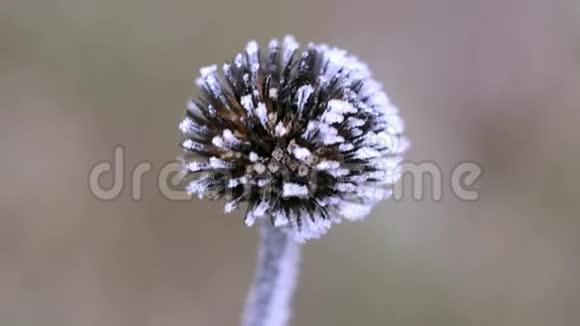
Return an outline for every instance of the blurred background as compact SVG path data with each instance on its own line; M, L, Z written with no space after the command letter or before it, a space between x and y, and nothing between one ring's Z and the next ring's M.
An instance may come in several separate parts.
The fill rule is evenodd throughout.
M237 325L254 266L257 232L242 225L243 212L225 216L222 203L205 201L168 201L158 190L156 177L163 164L176 158L177 124L194 89L192 82L201 66L228 60L251 38L263 43L291 32L302 42L328 42L348 49L367 61L401 110L413 145L407 158L413 162L432 161L440 165L446 187L441 201L405 199L381 204L365 222L335 226L326 238L306 244L300 285L296 296L294 325L527 325L580 325L580 172L580 5L579 1L493 0L269 1L208 1L62 0L30 1L0 0L0 315L0 325L103 325L118 326L173 325ZM115 145L125 147L125 187L117 199L105 202L94 197L88 187L89 170L100 161L112 162ZM455 198L448 187L452 168L462 161L476 161L485 171L474 187L481 195L477 202L465 202ZM143 160L153 163L153 170L144 176L142 200L132 200L129 179L132 169ZM103 187L111 184L112 176L103 177Z

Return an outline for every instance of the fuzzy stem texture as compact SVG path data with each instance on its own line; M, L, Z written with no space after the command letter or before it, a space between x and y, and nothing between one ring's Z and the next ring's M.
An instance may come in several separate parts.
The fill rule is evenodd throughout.
M301 247L287 232L274 228L268 220L261 223L260 240L258 251L256 274L248 296L242 320L242 326L284 326L288 325L291 313L291 302L296 286Z

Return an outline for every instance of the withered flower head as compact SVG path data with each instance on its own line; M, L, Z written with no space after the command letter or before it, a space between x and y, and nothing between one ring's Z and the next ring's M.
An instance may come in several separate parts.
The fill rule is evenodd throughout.
M201 91L201 96L190 103L184 119L180 123L180 144L184 151L182 160L189 193L213 199L226 198L225 212L230 212L244 203L248 204L245 221L248 226L260 219L267 219L276 227L290 232L298 242L318 237L326 232L333 223L342 219L355 220L365 217L376 203L390 195L392 186L400 177L400 162L409 142L402 136L404 127L397 108L390 102L379 83L372 79L370 71L365 64L343 50L323 44L309 44L303 52L299 52L299 45L292 36L286 36L281 45L274 38L266 50L260 50L256 41L249 42L243 52L236 55L231 63L224 64L220 75L216 65L201 68L201 75L196 82Z

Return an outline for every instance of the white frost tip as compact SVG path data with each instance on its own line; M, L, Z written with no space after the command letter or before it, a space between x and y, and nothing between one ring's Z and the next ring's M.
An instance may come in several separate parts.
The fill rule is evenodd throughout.
M362 130L358 128L355 128L351 130L351 133L353 137L358 137L362 135L363 133L363 131Z
M370 206L346 201L341 201L339 205L338 204L340 214L342 215L347 219L353 221L360 220L366 217L370 212L372 208Z
M293 156L297 159L306 163L311 162L312 158L312 153L306 148L298 146L296 146L293 150Z
M283 43L283 52L282 61L283 65L286 65L290 59L290 58L294 52L295 51L299 48L299 45L295 38L291 35L288 35L284 38Z
M374 134L369 134L369 143L373 145L378 145L385 148L392 149L396 147L396 136L389 134L385 132L380 132L382 133Z
M214 136L212 140L212 144L216 146L217 147L221 148L225 148L224 139L220 136Z
M340 192L352 192L356 190L356 186L354 184L350 183L338 183L335 185L335 189Z
M389 131L390 131L395 134L400 134L404 131L405 127L404 122L400 116L396 115L393 114L388 116Z
M192 149L194 143L193 142L191 139L186 139L188 140L185 140L182 144L183 147L188 149Z
M354 145L350 143L347 143L339 145L339 151L343 152L352 151L350 150L354 149Z
M347 102L339 100L334 99L330 100L326 109L322 116L322 121L328 124L341 123L344 119L344 115L349 114L356 113L358 110L351 104Z
M365 121L364 120L352 117L349 117L347 120L347 124L350 129L360 127L364 125L365 123Z
M381 153L378 151L374 149L366 147L362 147L356 151L355 157L359 159L365 160L367 159L380 157Z
M330 170L337 169L340 167L340 163L337 161L328 160L324 160L322 161L316 165L316 169L319 170Z
M188 117L185 118L185 119L180 122L179 127L180 131L183 133L188 133L192 131L193 127L193 121Z
M276 88L270 88L269 91L269 97L273 99L277 98L278 94L278 89Z
M234 188L241 184L247 184L248 180L246 176L243 176L239 178L230 179L228 182L228 188Z
M329 174L336 178L345 176L350 174L350 170L345 168L340 168L338 169L329 170L328 172Z
M250 161L253 162L257 162L259 158L258 154L254 152L250 152L249 157Z
M345 141L344 137L338 135L338 131L335 127L331 127L327 124L316 121L310 121L307 126L304 136L304 138L308 138L318 131L318 140L322 142L325 145L330 145L338 143L341 143Z
M197 193L201 199L203 196L203 194L207 188L209 184L207 178L202 178L204 179L195 180L190 183L186 186L186 189L187 193L192 194Z
M251 93L247 95L241 96L240 101L241 105L249 112L252 112L254 108L252 97Z
M196 161L191 161L193 162L189 162L187 165L188 170L192 172L197 172L202 170L206 168L208 163Z
M266 168L262 163L255 163L253 166L253 170L259 174L261 174L265 172Z
M234 201L227 202L224 208L225 213L230 213L238 207L239 201L237 200L232 200Z
M359 197L367 199L373 201L379 201L385 199L386 199L390 196L392 192L383 188L379 187L359 187L361 188L357 188L356 192Z
M369 97L367 103L372 106L377 108L380 112L386 113L393 112L398 112L398 109L391 104L386 94L381 92L382 93L376 93Z
M264 216L269 207L269 202L264 200L263 199L260 203L249 211L246 216L245 222L248 226L252 226L255 222L256 218L259 218Z
M323 143L326 145L330 145L344 142L345 140L342 136L328 135L325 138L324 136Z
M204 78L213 73L216 72L217 69L217 65L212 65L208 66L200 68L200 73L202 78Z
M360 91L360 95L363 97L368 97L376 93L381 92L382 88L383 88L382 84L376 81L372 80L366 80L363 84ZM388 98L384 97L387 99L387 104L388 102Z
M277 39L272 39L269 43L268 47L269 47L270 50L274 50L279 47L279 43Z
M238 179L230 179L228 182L228 188L233 188L237 187L240 183Z
M309 192L307 186L294 183L284 183L283 188L283 192L282 197L307 197Z
M253 63L251 66L251 71L254 73L258 72L258 71L260 68L260 64L258 63Z
M283 210L279 210L273 213L273 223L275 227L281 227L289 224L289 217Z
M312 86L308 85L304 85L299 88L297 92L297 105L299 110L302 111L310 96L313 92L314 90Z
M237 68L241 68L243 64L243 57L241 53L239 53L235 56L234 60L234 64L235 64Z
M211 157L209 160L209 163L212 168L217 169L223 169L231 167L231 163L229 163L223 160L219 159L215 157Z
M188 111L192 112L193 113L199 111L199 109L197 105L196 105L194 101L190 100L187 103L187 107Z
M286 35L283 40L283 46L287 49L297 49L299 46L299 44L293 35Z
M398 167L402 161L402 157L396 156L394 157L384 157L376 158L371 160L370 163L371 166L381 170L388 171Z
M263 102L259 102L257 107L255 111L256 111L256 115L257 115L262 125L265 127L267 122L267 109L264 103Z
M223 138L227 145L239 145L241 142L238 138L237 139L230 129L224 129L222 134Z
M275 128L275 132L276 136L281 137L282 137L288 133L289 129L285 127L281 120L276 126Z
M250 41L249 41L246 46L246 52L250 55L252 55L258 52L258 43L254 40Z
M315 214L314 216L314 222L311 217L306 214L302 214L302 218L301 221L303 222L301 232L296 232L294 235L294 239L298 242L302 243L307 240L320 238L322 235L326 234L331 226L331 221L327 219L322 219L319 215Z

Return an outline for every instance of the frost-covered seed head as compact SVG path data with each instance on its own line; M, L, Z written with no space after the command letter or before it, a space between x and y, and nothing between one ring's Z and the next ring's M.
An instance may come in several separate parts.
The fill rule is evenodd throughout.
M223 74L219 74L215 65L202 68L196 83L200 88L202 96L188 104L185 118L179 124L180 144L184 152L182 156L188 191L201 197L226 198L225 212L231 212L243 203L248 203L245 220L247 225L253 225L256 220L267 219L275 226L291 233L298 242L323 235L333 223L364 218L376 203L390 196L392 186L400 177L400 163L409 143L402 135L404 128L396 107L390 103L380 84L372 79L368 66L346 51L323 44L309 44L303 52L298 51L299 45L292 36L286 36L281 44L273 39L266 50L260 50L256 41L248 42L244 52L235 55L232 64L223 65Z

